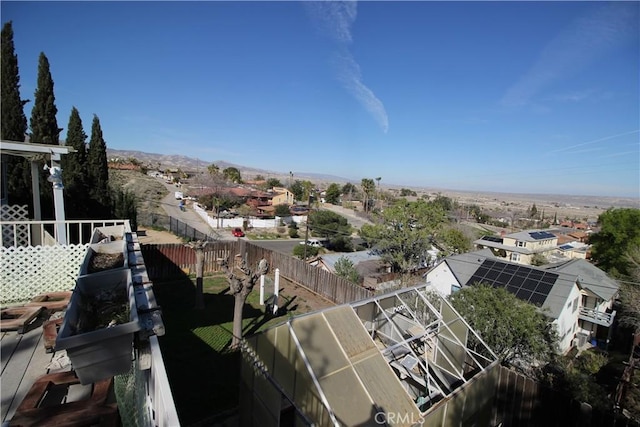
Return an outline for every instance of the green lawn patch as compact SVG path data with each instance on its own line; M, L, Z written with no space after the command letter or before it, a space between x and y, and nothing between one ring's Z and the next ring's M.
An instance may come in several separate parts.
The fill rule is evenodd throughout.
M234 297L229 294L226 277L221 274L203 279L205 309L194 310L195 294L195 279L184 276L180 279L164 281L154 280L154 292L162 311L166 334L159 339L174 399L182 426L198 424L237 407L239 403L239 385L240 354L229 349L232 336L233 307ZM259 305L259 289L257 284L253 292L249 294L244 308L243 331L245 336L285 321L290 316L303 313L308 307L303 299L281 292L281 303L285 308L275 317L264 313L265 307Z

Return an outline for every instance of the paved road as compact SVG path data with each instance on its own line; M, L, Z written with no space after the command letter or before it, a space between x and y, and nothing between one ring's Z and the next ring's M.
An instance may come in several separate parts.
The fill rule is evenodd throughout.
M347 218L348 221L354 228L359 229L365 224L374 224L367 219L363 218L359 216L351 209L349 209L327 203L321 205L321 209L329 210L339 214Z
M166 187L169 192L162 200L161 204L167 215L176 218L201 232L218 240L233 240L238 239L232 235L230 229L212 229L193 209L190 202L188 203L184 212L179 209L179 201L175 199L175 192L183 190L174 184L167 184L162 178L155 178ZM362 218L355 214L353 210L329 204L323 204L320 208L335 212L347 218L348 222L356 229L360 229L363 224L372 224L369 220ZM291 254L293 247L301 240L287 240L285 241L252 241L255 243L279 252ZM266 246L274 244L276 245L273 247Z
M292 239L290 240L251 240L251 243L256 245L270 250L288 255L292 255L293 249L295 247L305 240L303 239Z
M179 201L175 199L175 191L180 191L180 188L176 187L175 184L168 184L163 180L158 177L158 181L162 183L168 190L169 194L162 199L161 204L167 215L177 219L183 222L204 234L220 240L228 240L235 239L230 232L224 232L212 229L193 209L189 203L184 212L179 209Z

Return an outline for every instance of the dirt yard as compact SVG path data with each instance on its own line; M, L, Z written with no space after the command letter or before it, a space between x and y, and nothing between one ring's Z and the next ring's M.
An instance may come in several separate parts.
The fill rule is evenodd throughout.
M137 232L138 236L139 243L144 244L157 244L184 243L182 239L170 232L151 229L149 228L139 227Z
M286 279L281 277L281 285L280 292L289 299L295 297L299 300L297 303L301 304L298 311L305 313L323 309L337 305L313 292Z

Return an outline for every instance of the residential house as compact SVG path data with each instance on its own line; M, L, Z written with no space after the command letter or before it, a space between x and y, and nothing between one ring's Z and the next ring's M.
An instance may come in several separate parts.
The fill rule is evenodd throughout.
M389 267L382 260L380 256L368 251L322 254L309 263L313 265L335 274L335 265L338 260L343 257L352 262L359 275L363 280L362 284L365 288L378 291L383 290L380 286L396 278L396 274L390 273Z
M579 331L583 336L587 335L591 338L608 339L609 328L615 315L614 302L618 295L619 284L600 269L584 259L574 259L560 263L541 267L549 271L569 275L573 278L580 289L580 296L578 322Z
M558 237L549 231L545 230L529 230L506 234L500 237L494 236L485 236L473 242L477 249L489 248L495 256L514 262L521 264L530 265L535 255L540 255L544 257L550 256L556 249L558 242Z
M351 261L361 277L364 277L387 271L381 262L381 257L369 251L357 251L355 252L333 253L321 255L313 264L327 271L335 274L335 263L341 258L345 258L350 261Z
M490 425L491 410L497 385L499 364L497 357L446 300L422 286L407 288L380 296L292 318L285 323L249 337L244 341L241 371L240 425L265 427L282 425L351 426L379 425L404 426ZM466 345L473 341L477 346Z
M550 257L550 261L555 262L560 262L564 260L571 259L588 259L590 256L590 246L584 243L573 241L558 246L554 254Z
M463 288L481 283L497 287L503 287L520 299L539 307L541 311L552 319L559 336L559 349L563 354L573 346L582 344L593 339L608 340L615 315L613 304L618 293L618 284L603 272L585 260L577 259L559 264L552 264L542 267L526 266L495 257L489 249L447 257L425 275L427 284L441 294L446 296Z
M273 187L272 191L273 195L271 199L271 204L275 206L276 205L284 204L288 205L292 205L294 202L294 197L293 193L286 188L282 187Z

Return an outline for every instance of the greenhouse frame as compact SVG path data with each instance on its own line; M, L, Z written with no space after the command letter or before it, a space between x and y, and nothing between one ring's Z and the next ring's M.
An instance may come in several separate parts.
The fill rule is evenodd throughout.
M337 426L422 425L439 426L462 425L488 425L497 381L498 358L445 299L424 284L293 318L284 323L247 338L243 342L240 421L242 426L285 426L292 425Z

